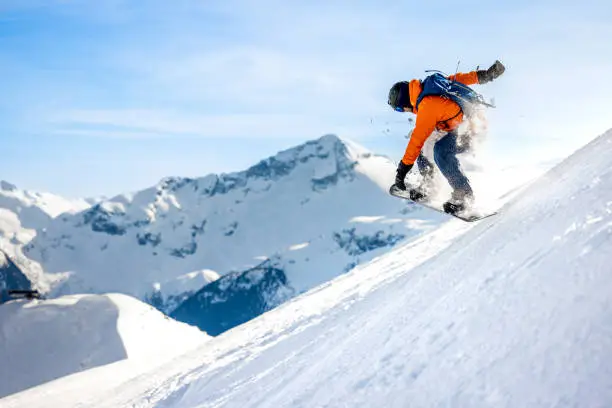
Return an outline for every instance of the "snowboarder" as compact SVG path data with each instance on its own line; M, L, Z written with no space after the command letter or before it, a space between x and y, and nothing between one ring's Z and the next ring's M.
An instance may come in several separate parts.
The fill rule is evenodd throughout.
M482 102L482 97L466 85L487 83L499 77L506 69L500 61L496 61L488 70L478 70L467 73L459 73L446 77L436 73L427 77L422 81L417 79L395 83L389 91L388 104L397 112L407 112L416 114L416 124L403 157L398 165L395 182L391 189L406 191L405 178L416 162L423 180L420 186L409 191L410 198L415 201L426 201L433 182L434 165L422 154L424 142L437 130L446 133L435 144L433 150L434 161L453 189L450 200L444 205L445 209L450 208L452 212L461 212L473 203L473 192L468 179L461 169L456 155L465 151L458 143L459 135L457 129L464 119L468 117L474 103Z

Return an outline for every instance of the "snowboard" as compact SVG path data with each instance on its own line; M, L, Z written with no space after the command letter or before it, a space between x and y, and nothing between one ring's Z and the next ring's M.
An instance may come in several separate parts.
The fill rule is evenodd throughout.
M408 189L404 191L399 189L393 185L390 189L389 192L392 196L409 200L414 203L441 213L449 215L466 222L472 222L481 220L497 214L497 212L483 212L476 209L467 209L461 212L453 212L448 209L446 209L442 206L437 206L434 204L424 201L417 201L411 200Z

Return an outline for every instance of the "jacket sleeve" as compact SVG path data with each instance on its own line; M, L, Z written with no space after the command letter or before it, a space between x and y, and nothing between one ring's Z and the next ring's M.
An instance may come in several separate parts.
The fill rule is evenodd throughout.
M429 106L430 102L426 97L421 104L417 118L415 127L412 133L402 161L406 165L414 164L421 151L426 140L434 131L436 127L437 121L436 111Z
M447 77L451 80L456 81L462 83L466 85L479 84L478 78L477 71L472 71L468 73L458 73L454 75Z

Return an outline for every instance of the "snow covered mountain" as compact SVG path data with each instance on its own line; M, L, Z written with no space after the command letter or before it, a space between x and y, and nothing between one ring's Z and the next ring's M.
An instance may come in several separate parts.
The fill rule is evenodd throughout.
M46 228L53 218L63 213L72 213L80 211L90 206L90 202L86 200L70 200L51 194L21 190L11 183L1 180L0 185L0 251L12 259L28 278L32 281L42 290L48 290L51 284L43 273L40 265L25 257L22 252L23 246L30 242L36 235L37 231ZM19 289L11 287L0 275L0 285L14 289Z
M181 303L170 315L178 320L198 327L211 335L217 335L236 326L248 321L275 307L294 296L295 292L288 281L283 268L271 261L265 261L259 265L242 273L230 273L207 285Z
M81 213L57 217L25 249L28 256L42 264L45 272L60 281L51 294L120 292L133 295L169 312L208 283L221 276L242 277L241 284L226 278L204 296L216 304L215 311L229 316L237 303L229 298L247 299L242 292L271 279L277 283L266 286L268 293L252 291L261 302L249 315L235 320L240 321L255 316L292 296L328 280L385 251L403 238L416 235L432 228L444 219L389 196L386 191L394 176L395 165L388 159L375 155L356 145L332 135L327 135L264 160L243 172L208 176L196 179L168 178L151 188L129 195L122 195L100 203ZM268 274L269 265L275 270L273 276Z
M117 407L306 407L339 406L431 407L456 406L533 407L568 406L604 407L612 405L612 339L611 333L612 253L612 130L590 143L510 200L497 216L474 225L454 220L286 303L276 309L213 339L204 346L143 375L105 384L101 379L124 374L119 369L102 373L93 370L1 400L2 407L76 406Z
M50 300L15 300L0 306L0 359L3 367L0 371L0 398L7 395L80 371L126 359L138 360L153 359L160 363L206 341L210 337L197 329L170 319L150 306L124 295L111 294L107 295L73 295Z
M3 303L9 299L8 290L31 290L31 282L24 273L4 252L0 251L0 304Z
M28 191L18 189L15 185L0 179L0 237L14 242L24 244L30 241L33 236L33 231L46 227L50 220L63 213L73 213L89 207L92 202L85 200L69 200L53 194Z

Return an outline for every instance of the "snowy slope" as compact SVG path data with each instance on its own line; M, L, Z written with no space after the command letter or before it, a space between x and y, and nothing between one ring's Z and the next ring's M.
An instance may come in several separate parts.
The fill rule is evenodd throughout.
M73 212L87 208L92 204L91 200L81 199L70 200L50 193L45 193L22 190L7 181L0 180L0 207L8 210L18 215L24 228L33 229L41 228L45 225L49 218L53 218L65 212Z
M511 200L497 217L474 225L453 221L287 303L258 318L209 341L205 346L118 387L84 388L102 374L90 372L0 401L7 407L50 405L60 406L141 407L286 407L361 406L413 407L460 406L529 407L572 406L604 407L612 405L612 373L609 362L612 358L612 273L612 130L566 160Z
M0 249L10 257L23 271L33 283L42 290L48 290L52 282L47 281L50 276L43 274L41 266L24 256L22 252L23 247L36 236L37 231L47 227L53 218L63 213L74 213L88 208L91 204L86 200L69 200L53 194L28 191L19 189L14 185L4 180L0 180Z
M126 359L155 359L161 362L202 343L209 337L193 327L169 319L153 308L125 295L113 294L109 295L77 295L61 297L53 300L13 301L0 306L0 359L2 366L0 373L0 398L27 388L80 371Z
M88 208L91 204L86 200L69 200L53 194L28 191L19 189L14 185L0 179L0 238L11 241L15 244L25 244L33 238L35 230L45 228L50 220L65 212L72 213Z
M168 312L205 284L222 275L249 270L270 259L288 281L286 293L300 293L340 274L388 249L402 239L431 229L445 218L420 209L410 208L402 201L389 196L386 191L394 176L395 166L390 160L373 154L354 144L332 135L327 136L279 153L242 172L208 176L196 179L168 178L156 186L130 195L122 195L101 203L82 213L57 217L27 248L27 255L43 265L46 273L62 281L52 294L115 291L130 294L151 303Z

